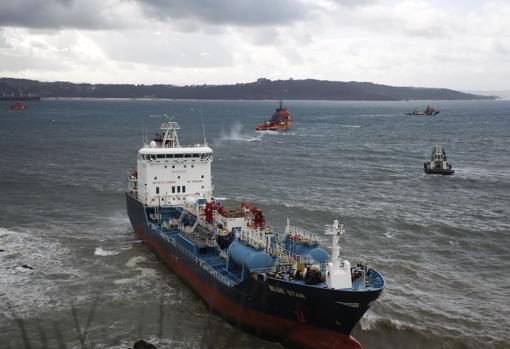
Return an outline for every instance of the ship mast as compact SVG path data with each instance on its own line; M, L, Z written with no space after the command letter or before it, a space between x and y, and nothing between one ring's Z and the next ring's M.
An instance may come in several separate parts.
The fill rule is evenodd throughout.
M338 220L334 220L333 224L326 227L325 235L332 235L332 254L331 261L328 265L328 272L326 278L326 283L329 288L341 289L344 288L352 288L351 272L350 263L345 260L340 262L340 251L341 249L339 241L341 235L345 232L343 226L339 224Z
M162 148L180 148L179 140L178 137L177 132L180 128L179 124L176 122L169 121L168 116L164 115L166 119L161 125L160 129L165 132L162 141Z

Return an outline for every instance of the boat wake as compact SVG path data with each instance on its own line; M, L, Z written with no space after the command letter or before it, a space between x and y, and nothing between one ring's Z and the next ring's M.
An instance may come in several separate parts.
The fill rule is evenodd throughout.
M223 131L220 133L219 142L220 143L227 141L248 142L258 141L262 139L262 134L257 133L255 136L253 133L243 133L242 130L243 126L240 122L236 122L232 124L230 130L227 132Z

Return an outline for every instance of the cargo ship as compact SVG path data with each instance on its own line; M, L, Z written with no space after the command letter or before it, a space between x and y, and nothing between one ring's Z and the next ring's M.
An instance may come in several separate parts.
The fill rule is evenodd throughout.
M447 162L446 153L444 147L440 146L435 146L432 150L431 160L424 163L424 170L426 174L435 174L450 175L455 174L451 164Z
M289 130L292 126L292 118L287 108L282 107L282 101L280 101L279 108L277 108L271 118L263 123L256 126L256 131L285 131Z
M213 151L206 143L184 146L180 144L178 136L179 124L166 119L153 140L144 144L138 151L136 168L129 172L126 196L127 212L135 234L148 245L157 256L198 294L210 309L232 323L257 335L277 341L289 348L322 349L359 349L363 346L349 334L384 289L384 280L381 274L363 262L350 262L340 257L340 238L345 228L336 220L325 228L325 235L332 245L331 258L320 245L321 236L290 224L288 218L282 232L278 232L266 222L262 209L246 202L235 209L228 209L214 197L211 170Z

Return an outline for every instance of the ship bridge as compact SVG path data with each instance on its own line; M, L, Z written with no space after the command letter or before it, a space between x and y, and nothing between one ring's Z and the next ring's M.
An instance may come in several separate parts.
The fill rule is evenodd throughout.
M177 122L166 121L161 124L160 130L151 142L142 146L138 152L137 169L129 175L129 192L147 206L176 206L181 205L186 201L195 201L199 199L210 200L213 189L211 178L211 166L213 158L213 152L204 139L204 144L198 144L181 146L178 136L179 126Z

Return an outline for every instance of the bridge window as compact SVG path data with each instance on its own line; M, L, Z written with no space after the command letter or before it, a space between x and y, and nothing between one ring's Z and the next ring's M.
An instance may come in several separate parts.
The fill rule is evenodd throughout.
M187 158L191 158L192 156L192 154L185 154L184 157Z
M183 155L185 154L174 154L174 157L177 158L183 158Z
M185 193L186 191L186 187L184 186L182 186L182 193Z
M159 194L159 187L156 187L156 194Z
M182 188L179 186L177 186L177 193L180 193L182 191L180 189Z
M193 157L196 158L200 157L200 154L193 154Z
M176 190L175 186L172 186L172 193L175 193Z

